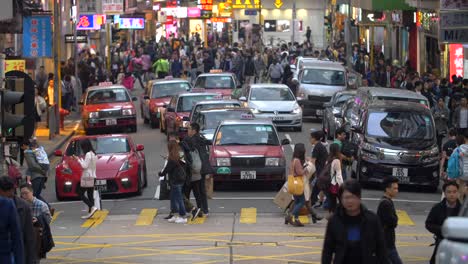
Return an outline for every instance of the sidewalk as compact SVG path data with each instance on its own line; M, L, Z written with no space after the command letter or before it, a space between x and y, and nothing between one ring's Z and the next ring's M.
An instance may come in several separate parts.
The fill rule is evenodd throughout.
M75 134L79 127L81 121L81 117L79 112L73 112L65 118L64 130L60 129L60 134L56 135L51 139L49 139L49 131L46 126L46 122L40 122L36 131L36 135L38 143L44 147L49 157L53 155L55 150L60 148Z

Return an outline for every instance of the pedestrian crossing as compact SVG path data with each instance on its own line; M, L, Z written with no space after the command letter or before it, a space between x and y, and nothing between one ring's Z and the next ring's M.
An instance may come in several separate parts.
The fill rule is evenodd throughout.
M132 225L137 226L150 226L162 220L158 216L159 210L156 208L142 208L136 218L136 219ZM258 212L257 208L249 207L251 208L241 208L239 215L239 223L247 225L260 224L263 222L258 220ZM102 210L96 212L92 218L84 220L80 227L84 228L96 228L105 222L110 213L108 210ZM399 219L398 226L415 226L416 224L406 211L402 210L397 210L397 214ZM54 215L51 222L52 226L58 224L62 219L66 218L66 212L62 211L57 211ZM192 222L189 218L188 225L201 225L206 223L208 219L206 216L196 218ZM310 224L311 220L309 215L300 215L299 220L304 224ZM216 212L212 215L216 217Z

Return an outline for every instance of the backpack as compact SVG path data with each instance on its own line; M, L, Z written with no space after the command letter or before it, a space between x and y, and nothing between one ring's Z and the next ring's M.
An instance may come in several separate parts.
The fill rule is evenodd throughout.
M459 148L456 148L451 155L448 161L447 170L447 175L449 179L455 179L461 177L463 174L463 162L461 153Z
M197 174L198 176L201 172L202 164L201 159L199 153L199 152L196 148L192 151L190 151L190 155L192 160L191 163L191 170L192 174Z
M320 172L317 178L317 183L316 183L318 188L323 191L328 191L331 185L331 166L332 162L330 162L325 165L325 166Z

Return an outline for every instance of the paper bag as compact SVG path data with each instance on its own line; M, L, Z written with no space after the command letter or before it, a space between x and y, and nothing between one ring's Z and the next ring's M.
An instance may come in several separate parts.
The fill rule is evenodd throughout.
M291 194L289 194L287 186L287 183L285 183L281 189L279 191L275 197L273 202L279 207L283 209L286 209L289 205L293 199Z
M94 190L93 194L94 202L94 206L99 210L101 210L101 200L100 195L98 190Z
M205 186L207 197L208 199L212 199L214 194L214 186L213 188L214 183L213 176L211 175L207 175L205 179Z

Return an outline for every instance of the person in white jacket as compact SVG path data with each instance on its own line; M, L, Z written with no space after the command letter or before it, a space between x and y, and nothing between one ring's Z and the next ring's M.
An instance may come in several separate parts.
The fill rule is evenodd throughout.
M80 177L88 177L96 179L96 165L97 157L89 139L85 139L80 141L80 146L82 150L85 154L85 158L73 156L79 163L83 169L82 176ZM83 202L89 207L88 215L81 217L84 219L91 218L98 209L95 205L94 196L93 198L94 187L84 187L78 186L78 193ZM87 198L85 195L86 192Z

